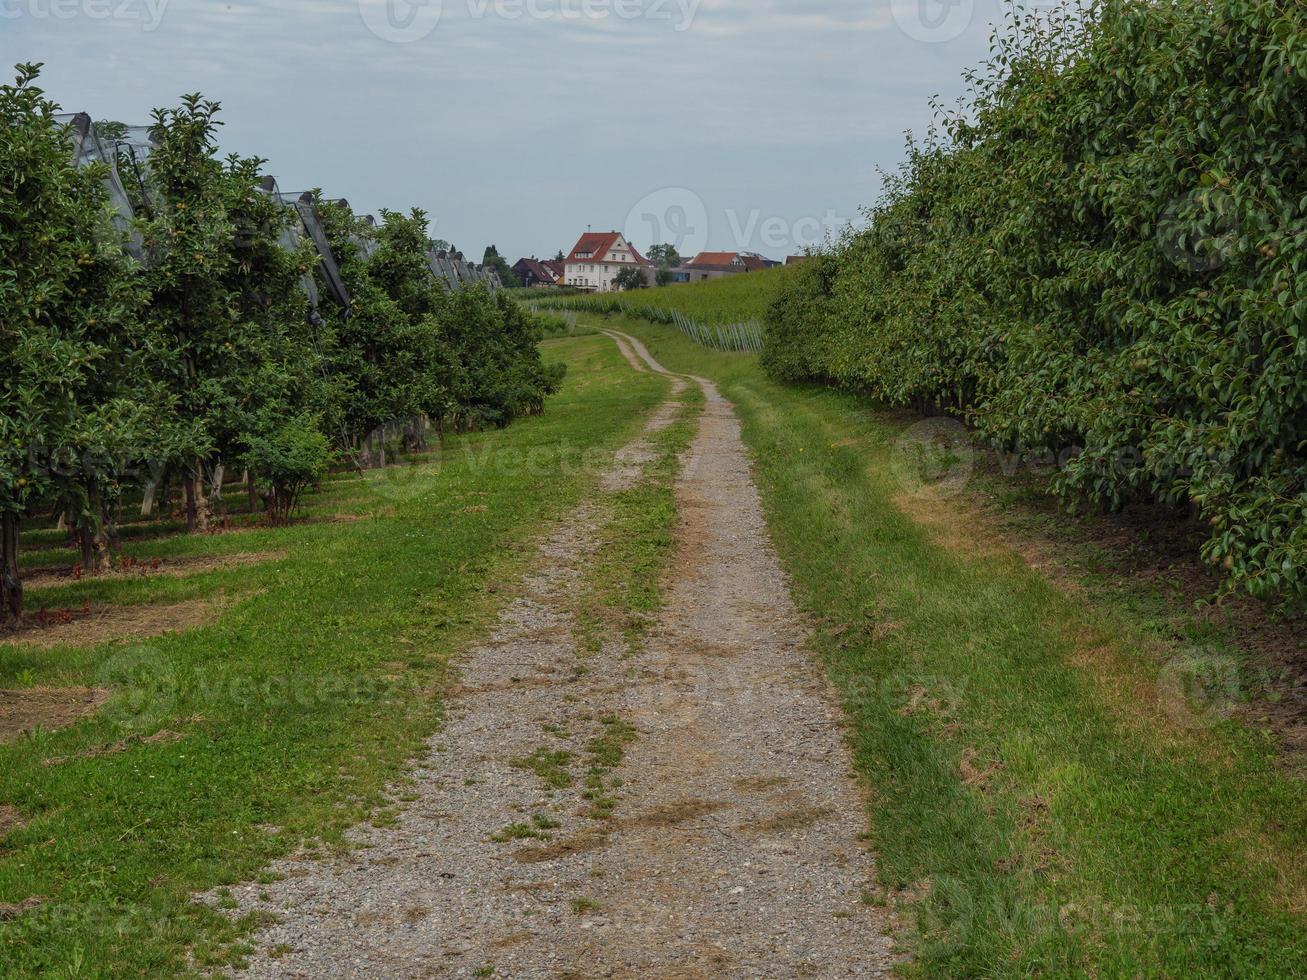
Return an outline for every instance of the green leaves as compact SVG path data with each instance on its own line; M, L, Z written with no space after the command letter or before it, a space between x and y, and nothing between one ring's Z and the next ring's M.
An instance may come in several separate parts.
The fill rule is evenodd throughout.
M1224 530L1207 553L1227 570L1229 582L1260 595L1307 598L1302 518L1307 509L1307 344L1303 344L1307 296L1307 80L1297 68L1307 35L1307 7L1268 0L1220 0L1211 4L1106 0L1085 16L1072 12L1018 18L994 40L990 62L971 75L971 102L947 116L887 179L869 229L848 239L790 281L769 316L764 364L778 377L818 379L860 388L891 404L960 414L1003 448L1064 459L1052 482L1057 492L1113 509L1141 497L1195 504Z

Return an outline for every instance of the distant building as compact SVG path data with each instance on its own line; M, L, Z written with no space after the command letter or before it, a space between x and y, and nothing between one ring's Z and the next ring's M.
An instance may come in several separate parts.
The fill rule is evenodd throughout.
M582 235L564 262L564 279L567 286L590 292L611 292L617 289L613 282L622 270L633 267L647 270L653 265L627 242L619 231L589 232Z
M546 287L555 285L559 277L542 261L532 258L521 258L512 267L512 271L521 285L528 287Z
M684 283L702 281L726 276L746 273L776 266L780 263L754 252L702 252L680 266L671 270L673 282Z
M803 263L810 257L806 255L791 255L786 258L785 265L794 265Z
M565 266L563 260L543 260L541 263L547 270L553 274L555 283L559 285L563 284L565 280Z

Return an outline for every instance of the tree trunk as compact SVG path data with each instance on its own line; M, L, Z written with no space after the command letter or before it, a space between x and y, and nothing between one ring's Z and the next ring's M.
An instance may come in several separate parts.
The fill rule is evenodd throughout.
M210 527L210 520L212 513L205 491L203 476L203 464L197 461L195 470L196 474L194 482L195 502L197 525L196 530L200 533L207 533Z
M195 497L195 478L189 474L183 479L183 486L185 497L185 511L188 531L195 532L198 527L198 509Z
M210 486L210 498L221 501L225 468L223 463L219 462L214 469Z
M247 469L245 472L245 479L249 505L249 510L251 514L256 514L258 507L258 498L255 477L253 471Z
M202 461L196 459L188 469L184 481L184 486L186 505L186 517L188 530L193 533L206 533L209 529L210 510L204 492L203 467Z
M0 625L9 625L17 622L21 614L22 602L22 587L19 577L17 552L19 533L19 516L14 513L6 512L0 515Z
M158 488L158 481L152 480L147 482L144 488L140 513L142 517L148 517L152 515L154 507L156 493Z
M80 519L77 534L81 552L83 573L89 575L101 574L110 570L110 554L106 515L98 483L91 481L88 486L87 515Z

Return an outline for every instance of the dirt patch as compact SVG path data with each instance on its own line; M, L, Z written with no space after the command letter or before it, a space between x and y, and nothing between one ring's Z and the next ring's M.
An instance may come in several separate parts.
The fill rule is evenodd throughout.
M169 729L164 729L147 736L131 735L124 739L102 746L95 746L73 756L50 757L42 761L42 765L48 767L59 766L75 759L84 759L95 758L122 753L136 745L148 745L174 743L180 741L186 737L185 733ZM204 720L198 716L185 721L194 723Z
M215 621L225 604L219 601L199 599L170 604L156 604L90 607L79 613L70 621L43 625L28 618L16 629L0 635L0 644L20 644L44 648L66 645L79 646L92 645L115 639L137 638L142 639L197 628Z
M43 904L45 900L42 896L32 896L18 903L0 903L0 921L10 921Z
M799 807L784 811L763 820L750 822L740 826L740 830L759 834L783 833L805 828L832 815L834 811L828 807Z
M937 499L928 495L898 494L891 499L895 506L916 523L928 529L934 542L948 551L983 559L1016 559L1013 550L981 512L960 503L954 498Z
M196 556L161 559L135 559L128 563L120 558L117 566L109 573L85 578L76 573L77 566L60 569L34 569L23 579L24 591L35 591L76 581L99 581L153 577L179 577L196 575L209 571L249 566L287 557L284 551L242 553L220 556Z
M683 800L656 806L623 822L626 827L673 827L717 811L728 805L720 802L698 800Z
M980 761L980 752L973 747L968 746L963 750L959 763L958 771L961 781L966 785L984 792L989 790L992 780L1000 770L1000 764L994 761Z
M16 807L8 804L0 804L0 840L10 833L26 826L27 822Z
M92 714L108 699L110 692L102 688L72 687L67 688L34 687L0 691L0 743L13 741L34 730L51 731L67 727Z
M582 833L570 838L545 846L528 847L519 849L513 853L513 859L522 864L533 864L554 861L599 850L608 844L609 834L599 829Z

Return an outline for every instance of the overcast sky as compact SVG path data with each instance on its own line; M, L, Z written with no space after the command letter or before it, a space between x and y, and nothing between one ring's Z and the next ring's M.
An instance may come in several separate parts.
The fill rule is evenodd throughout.
M644 249L654 238L675 240L684 251L753 249L779 258L822 236L824 226L847 222L878 195L877 166L892 167L902 158L903 130L925 128L933 94L952 100L962 91L961 72L985 57L990 23L1001 17L1000 0L508 0L123 0L0 0L0 47L7 63L44 61L43 86L65 109L128 122L148 122L149 111L196 90L223 103L223 149L263 156L286 191L318 186L365 212L421 206L433 219L434 233L479 259L485 244L494 243L510 262L527 253L549 258L587 229L623 229Z

